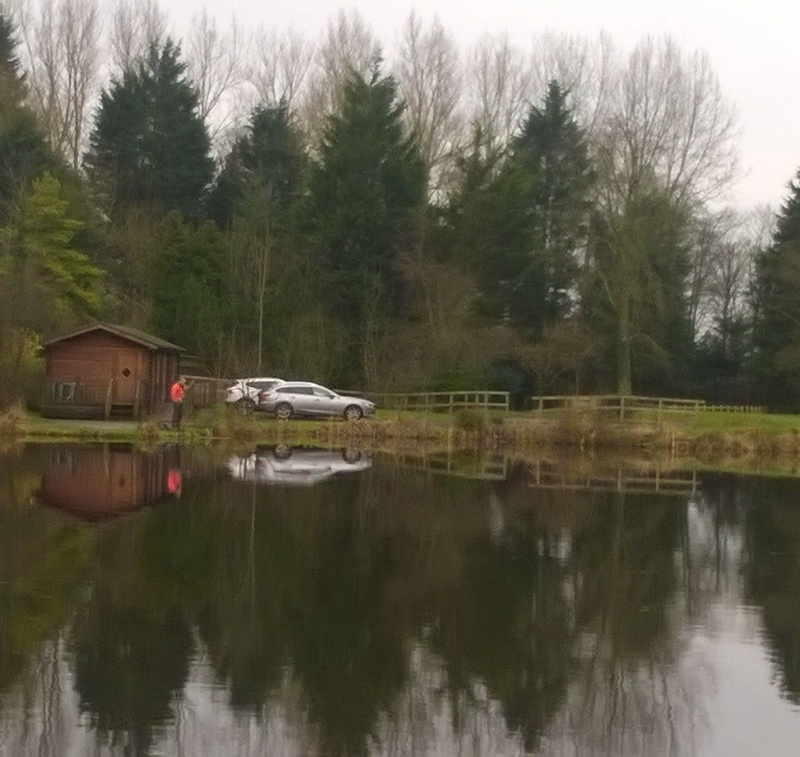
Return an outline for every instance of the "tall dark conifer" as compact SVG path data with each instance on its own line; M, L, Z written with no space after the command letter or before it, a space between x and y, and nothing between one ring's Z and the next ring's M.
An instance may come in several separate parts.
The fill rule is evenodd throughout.
M376 323L385 318L399 315L403 308L402 280L397 264L397 255L410 241L414 225L414 215L425 201L425 171L416 142L404 133L402 122L403 106L397 101L397 86L393 78L380 76L377 67L368 81L355 73L346 84L342 111L330 117L320 150L320 159L311 176L310 215L314 240L321 254L325 278L322 293L333 316L347 327L349 335L348 368L352 368Z
M25 105L26 90L23 72L16 54L16 41L13 22L0 11L0 224L8 220L13 198L26 192L34 178L46 168L53 168L53 160L33 114Z
M144 206L160 213L178 210L185 218L198 219L203 213L203 203L213 175L213 162L210 156L210 138L198 110L198 93L186 76L186 66L180 59L180 48L168 39L162 47L152 46L146 58L127 71L102 94L85 163L90 178L105 196L106 207L114 217L127 208Z
M464 174L465 186L456 196L451 217L454 222L479 226L479 232L463 240L461 246L480 278L482 314L493 320L512 324L536 337L547 326L569 313L575 292L578 267L577 253L585 241L589 204L588 198L593 178L588 151L583 134L566 104L567 94L557 82L552 82L541 107L532 107L499 166L491 160L485 164L492 170L483 174L482 184L474 184L474 175ZM471 219L465 217L465 201L472 206Z
M756 268L754 342L754 368L757 380L756 385L761 388L762 400L773 407L796 410L800 407L800 299L797 294L800 289L800 170L789 186L789 194L778 217L777 227L771 245L757 257Z

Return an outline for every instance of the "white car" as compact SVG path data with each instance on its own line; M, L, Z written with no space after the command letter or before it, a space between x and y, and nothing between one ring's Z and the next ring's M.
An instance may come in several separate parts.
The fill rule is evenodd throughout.
M258 408L258 400L260 392L267 390L283 383L282 379L271 377L254 377L238 379L226 389L225 401L229 406L233 406L243 415L248 415Z
M350 449L330 450L311 448L290 448L283 445L272 450L260 449L254 453L244 456L233 456L228 462L227 466L231 476L237 479L266 484L294 486L312 486L342 473L363 471L372 466L372 457L368 453Z
M295 381L284 381L259 393L258 405L259 409L274 413L278 419L287 419L293 416L311 417L328 416L341 416L348 420L356 420L374 415L376 406L370 401L359 397L339 394L321 385L309 382Z

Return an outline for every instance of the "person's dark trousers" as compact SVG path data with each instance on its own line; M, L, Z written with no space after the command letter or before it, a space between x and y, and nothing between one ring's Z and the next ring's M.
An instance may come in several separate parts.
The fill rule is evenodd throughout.
M172 425L173 428L180 428L182 420L183 410L183 402L173 402Z

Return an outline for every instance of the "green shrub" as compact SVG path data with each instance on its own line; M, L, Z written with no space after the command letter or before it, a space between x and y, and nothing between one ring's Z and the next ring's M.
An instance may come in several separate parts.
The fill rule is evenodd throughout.
M0 437L13 437L22 435L23 431L23 423L25 414L21 407L15 405L10 407L9 409L0 415Z

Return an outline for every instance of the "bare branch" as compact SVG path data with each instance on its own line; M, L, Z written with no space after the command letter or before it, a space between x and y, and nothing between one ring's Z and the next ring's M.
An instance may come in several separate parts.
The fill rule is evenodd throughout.
M110 55L112 67L118 72L124 71L132 66L136 60L143 56L152 45L159 46L168 35L169 21L167 14L161 9L158 0L115 0L111 10L111 20L109 36Z
M216 142L218 136L228 128L237 116L236 102L241 99L236 97L245 79L243 54L245 45L244 34L234 18L227 33L220 32L215 19L205 10L200 16L193 19L185 47L189 76L198 91L201 116L208 126L212 141Z
M416 135L422 155L431 176L430 188L433 193L440 189L442 177L446 172L446 163L452 159L455 145L459 143L463 127L463 119L459 111L463 81L458 50L454 42L436 18L428 30L424 30L418 17L412 12L405 25L397 66L399 87L407 107L406 113L412 132Z
M249 80L255 88L259 101L274 106L284 101L291 110L307 80L313 57L313 50L310 44L298 33L290 31L280 35L274 30L267 31L262 29L257 32L255 45L257 57L249 72Z

